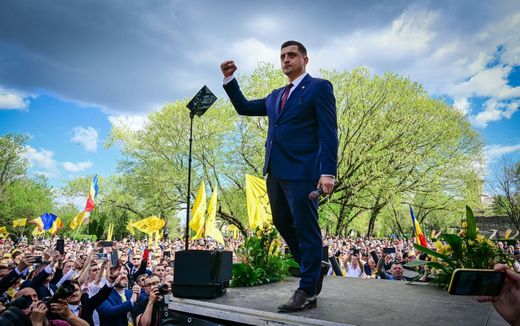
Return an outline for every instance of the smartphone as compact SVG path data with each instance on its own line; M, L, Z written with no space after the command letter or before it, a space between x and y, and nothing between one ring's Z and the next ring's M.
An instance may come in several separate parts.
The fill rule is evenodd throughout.
M99 251L96 255L98 260L106 260L108 259L108 255L105 253L99 253Z
M34 263L37 264L41 264L42 262L42 256L34 256Z
M65 250L64 243L64 239L58 239L56 243L56 250L60 252L61 255L63 255Z
M119 265L119 261L118 254L117 250L115 250L111 252L111 261L112 267L118 267Z
M395 254L396 252L395 248L393 247L384 247L383 250L383 254Z
M101 241L100 243L102 247L112 247L113 243L113 241Z
M477 269L457 269L453 272L448 292L453 295L469 295L496 296L500 294L505 280L505 272L497 272L493 270Z

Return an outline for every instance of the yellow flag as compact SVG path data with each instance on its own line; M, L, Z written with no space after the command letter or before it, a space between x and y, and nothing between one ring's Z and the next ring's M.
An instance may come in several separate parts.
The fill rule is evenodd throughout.
M86 211L83 211L81 212L75 216L71 223L70 222L70 227L73 229L75 229L82 224L87 213Z
M105 240L110 241L112 240L114 226L113 223L109 223L109 225L107 231L107 239Z
M149 217L132 223L133 227L142 232L146 233L150 235L154 232L159 231L165 225L165 221L159 217L155 216L151 216Z
M505 237L503 238L507 240L508 239L509 239L510 236L512 232L512 230L508 228L505 232Z
M37 227L36 226L32 232L32 235L35 236L39 235L44 233L44 231L42 228L41 230Z
M203 182L199 185L199 189L192 209L192 215L191 219L189 223L189 227L197 233L193 238L194 239L201 238L204 230L204 218L206 210L206 202L205 183Z
M272 220L271 209L267 193L266 184L265 180L263 179L246 174L246 191L247 211L249 219L249 225L252 230L256 229L256 227L261 226L265 223L272 224Z
M228 225L227 230L233 233L232 237L235 239L239 238L238 237L239 229L234 225Z
M5 226L1 226L0 229L0 234L7 234L9 233L6 228Z
M135 235L135 230L132 224L132 222L131 222L127 224L126 228L130 233L131 235Z
M27 222L27 218L20 218L22 219L13 220L13 227L21 227L25 226Z
M219 229L217 228L216 223L217 201L217 189L215 186L209 203L208 210L208 215L206 225L206 230L205 234L211 237L221 244L224 244L223 236Z

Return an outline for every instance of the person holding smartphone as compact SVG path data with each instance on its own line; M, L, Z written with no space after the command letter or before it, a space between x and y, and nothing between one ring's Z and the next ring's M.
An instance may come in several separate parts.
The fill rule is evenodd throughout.
M504 285L501 292L498 296L481 296L477 297L477 301L482 302L491 302L498 313L508 322L512 325L520 325L520 275L504 264L497 264L494 268L495 271L505 272L506 273Z

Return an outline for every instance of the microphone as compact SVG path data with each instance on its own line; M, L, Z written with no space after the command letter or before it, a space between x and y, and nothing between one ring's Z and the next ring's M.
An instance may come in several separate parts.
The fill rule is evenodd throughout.
M309 193L308 198L308 199L312 201L316 200L324 193L322 189L320 188L316 190Z

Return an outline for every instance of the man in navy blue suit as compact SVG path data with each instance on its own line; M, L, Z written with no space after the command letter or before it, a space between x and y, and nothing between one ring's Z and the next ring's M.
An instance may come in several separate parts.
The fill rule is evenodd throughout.
M288 85L275 90L265 98L249 101L243 95L233 74L238 69L233 61L227 61L221 64L221 70L224 76L224 88L238 114L250 116L268 116L269 121L263 174L267 176L267 189L272 210L273 222L289 247L294 258L300 265L301 280L298 288L287 303L277 308L282 312L300 311L316 307L317 303L316 296L321 288L321 277L322 240L318 220L317 200L308 200L308 194L318 188L326 194L332 193L337 169L337 157L338 145L336 108L332 85L329 81L312 77L306 73L306 66L308 62L307 51L300 42L288 41L282 44L280 57L282 70L288 78Z

